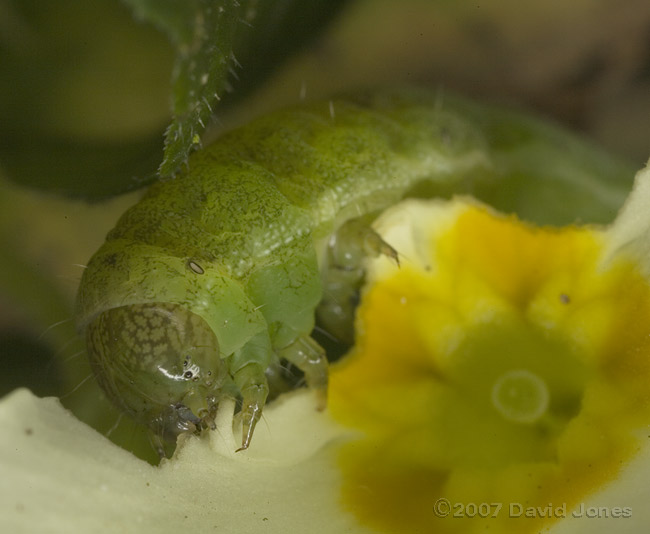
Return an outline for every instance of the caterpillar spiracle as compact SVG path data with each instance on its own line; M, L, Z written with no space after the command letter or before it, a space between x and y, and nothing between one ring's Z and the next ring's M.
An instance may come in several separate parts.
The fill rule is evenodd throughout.
M162 440L174 440L179 434L213 427L217 406L224 395L241 398L242 450L248 447L269 393L267 374L284 358L301 369L323 406L327 387L327 361L324 350L310 337L317 313L325 327L339 336L348 335L365 254L397 254L371 230L370 223L385 208L408 196L427 197L467 193L537 221L552 212L555 222L578 217L593 219L589 206L596 204L613 212L622 199L615 184L623 169L607 161L587 157L577 140L553 127L517 115L496 112L458 98L418 89L365 92L355 96L308 104L267 115L227 134L190 157L187 168L180 176L154 184L137 205L127 210L87 265L78 293L76 323L85 336L92 370L110 399L134 419L149 426L162 454ZM600 200L562 207L562 198L569 189L580 190L594 175L601 185L593 189ZM531 147L545 147L562 160L544 171L544 151L536 160ZM519 185L525 173L532 175L524 188ZM563 180L563 172L581 179ZM591 195L587 187L581 198Z

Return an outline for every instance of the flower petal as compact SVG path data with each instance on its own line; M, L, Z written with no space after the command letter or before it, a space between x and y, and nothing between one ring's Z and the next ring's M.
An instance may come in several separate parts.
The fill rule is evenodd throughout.
M604 256L607 260L623 252L634 254L640 261L641 267L645 275L650 277L650 160L646 167L638 172L635 178L634 187L616 219L608 231L608 245Z
M471 201L408 201L380 218L375 228L403 256L400 269L381 258L371 262L369 280L357 316L357 342L351 355L332 370L331 407L335 418L363 432L363 438L343 446L340 461L344 474L346 502L366 523L388 531L478 532L488 528L493 532L536 532L575 510L590 494L614 481L647 441L643 433L650 421L650 288L635 262L622 255L612 257L606 266L601 262L609 234L591 227L535 228ZM443 500L464 519L436 516L433 504ZM507 514L512 504L522 506L522 514ZM496 514L490 503L501 504L505 511ZM487 503L489 510L476 511L477 506ZM612 501L609 507L629 505Z
M359 524L353 515L343 512L338 503L340 476L334 464L334 445L345 436L340 428L314 409L314 400L305 390L289 396L265 411L266 424L258 425L255 440L247 452L234 454L235 440L232 434L232 411L224 407L220 429L210 433L208 439L191 437L180 447L177 456L158 467L153 467L114 445L65 411L55 399L38 399L26 390L18 390L0 402L0 421L3 431L0 441L0 530L13 533L28 532L147 532L168 533L189 532L284 533L294 531L316 533L349 532L372 532Z

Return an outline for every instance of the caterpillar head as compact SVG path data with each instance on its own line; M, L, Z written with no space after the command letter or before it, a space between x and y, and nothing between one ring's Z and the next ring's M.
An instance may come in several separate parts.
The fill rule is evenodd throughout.
M128 415L151 429L154 446L162 456L163 441L173 442L179 434L214 426L213 420L220 398L241 394L232 379L231 356L259 332L269 328L262 314L249 299L241 283L230 276L226 270L216 263L170 254L161 248L123 239L107 240L90 260L82 278L77 298L76 320L78 330L86 336L88 355L94 375L112 402Z
M226 363L220 356L218 339L202 318L176 304L162 303L130 304L101 312L86 328L88 354L92 368L100 384L112 401L135 419L149 426L155 435L165 440L173 440L179 433L196 431L206 426L212 426L217 404L229 379Z

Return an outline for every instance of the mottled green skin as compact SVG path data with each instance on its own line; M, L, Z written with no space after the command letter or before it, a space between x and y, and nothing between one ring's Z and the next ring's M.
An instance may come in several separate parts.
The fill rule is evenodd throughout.
M540 214L554 219L540 222L566 222L567 216L590 218L589 206L581 213L579 205L561 206L565 190L585 188L585 179L597 184L588 194L602 199L599 214L615 210L624 194L615 180L629 169L603 158L588 162L589 149L558 130L513 114L495 112L458 99L420 91L384 91L311 104L266 116L226 135L190 158L187 171L174 179L155 184L138 204L126 212L87 266L79 292L77 318L81 330L109 308L159 302L177 304L202 318L216 336L219 347L214 356L224 361L238 388L236 373L251 362L265 369L274 359L274 351L290 345L298 336L308 335L314 325L314 311L322 296L319 266L326 238L348 219L380 211L406 195L429 196L469 192L507 210L513 203L521 214L539 222ZM550 173L527 166L531 159L562 155L568 149L573 151ZM549 179L554 181L556 205L540 210L538 205ZM145 423L155 412L141 410L133 399L127 410ZM110 361L98 373L116 374ZM528 190L520 186L522 173L529 175ZM538 145L545 150L526 152ZM571 179L558 178L564 171ZM109 389L109 396L122 395Z
M87 329L88 344L91 348L91 365L99 383L121 409L138 416L154 430L155 435L169 439L181 431L195 431L201 426L201 418L213 418L223 388L228 389L230 381L226 367L215 354L218 344L214 333L200 317L174 304L154 303L115 308L99 315ZM175 409L165 410L181 401L188 410L179 421ZM123 354L118 363L115 354ZM138 350L133 352L134 339Z

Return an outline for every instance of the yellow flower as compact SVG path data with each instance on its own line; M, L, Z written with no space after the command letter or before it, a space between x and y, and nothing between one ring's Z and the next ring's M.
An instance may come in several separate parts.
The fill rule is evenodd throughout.
M316 412L313 396L306 390L294 392L269 405L249 450L235 454L240 429L233 428L233 404L220 406L216 431L182 438L174 457L156 468L134 457L65 412L55 399L37 399L23 389L0 401L0 532L231 532L239 534L302 532L317 534L525 532L645 532L650 521L650 442L650 209L650 169L638 175L635 190L612 227L534 228L472 201L406 202L377 220L377 229L400 253L401 267L382 257L372 261L358 316L356 349L331 370L330 411Z
M343 447L340 456L345 507L382 532L534 532L570 515L577 517L588 496L614 479L645 440L650 419L650 286L638 267L637 257L612 249L611 232L590 227L536 228L471 201L439 202L411 201L384 215L378 223L379 232L402 254L401 267L384 258L372 262L369 283L357 315L357 342L352 354L332 371L330 405L335 418L360 431L363 436ZM633 515L626 503L613 503L603 514Z

